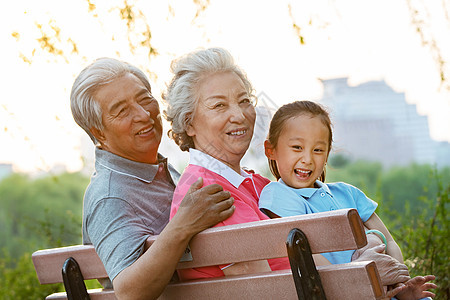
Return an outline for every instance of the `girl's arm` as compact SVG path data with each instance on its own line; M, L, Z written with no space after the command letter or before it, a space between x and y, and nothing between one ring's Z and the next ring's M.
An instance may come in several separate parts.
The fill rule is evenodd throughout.
M401 263L404 263L402 253L398 245L395 241L391 235L389 231L381 220L376 213L371 214L373 215L363 224L369 229L373 229L378 230L382 232L386 238L387 242L386 249L386 253L392 257L396 259Z

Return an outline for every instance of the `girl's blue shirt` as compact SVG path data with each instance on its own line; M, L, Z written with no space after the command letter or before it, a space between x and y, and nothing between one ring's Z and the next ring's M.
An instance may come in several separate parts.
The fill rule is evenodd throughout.
M360 190L352 185L341 182L333 183L323 183L317 180L315 184L316 188L308 188L298 189L287 186L281 179L277 182L271 182L262 190L259 201L259 206L261 210L269 210L281 217L285 217L306 214L349 208L353 208L357 210L363 222L366 222L375 211L378 204L369 198ZM333 264L346 263L350 262L354 250L324 253L322 254Z

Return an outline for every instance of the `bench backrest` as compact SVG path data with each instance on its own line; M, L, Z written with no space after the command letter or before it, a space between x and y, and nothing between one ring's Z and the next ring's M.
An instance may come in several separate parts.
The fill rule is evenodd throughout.
M283 257L287 255L285 242L289 231L294 228L300 228L308 238L312 253L319 253L355 249L362 247L367 243L362 222L356 210L352 209L345 209L336 211L246 223L208 229L196 235L189 244L193 261L180 262L177 267L180 269L247 261ZM218 292L221 288L229 293L232 289L237 293L243 293L237 288L240 284L243 290L251 291L255 289L261 291L261 284L269 285L269 290L262 294L267 298L269 292L281 292L286 289L286 285L291 287L295 296L295 288L290 270L261 274L219 278L172 284L167 287L160 299L174 299L181 295L186 299L195 299L200 296L207 299L208 290L215 295L216 299L220 298ZM84 279L95 279L107 277L106 271L92 246L79 245L61 248L42 250L35 252L32 257L40 283L44 284L62 282L61 269L67 257L74 257L80 266ZM373 294L373 299L381 297L382 293L378 274L374 262L363 264L336 265L318 268L327 297L336 291L348 289L350 284L340 285L339 282L345 282L346 277L358 274L358 278L350 278L351 281L355 280L355 289L361 290L357 283L358 280L364 280L365 297L369 293ZM147 246L151 245L157 236L148 238ZM284 288L276 289L275 285L282 287L284 283Z

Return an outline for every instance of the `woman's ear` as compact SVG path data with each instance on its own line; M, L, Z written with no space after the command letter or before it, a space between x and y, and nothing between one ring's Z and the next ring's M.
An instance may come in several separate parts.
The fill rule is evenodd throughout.
M268 159L275 160L275 150L273 146L269 141L270 140L265 140L264 142L265 154Z
M195 130L193 126L192 125L192 113L189 113L185 118L185 124L187 124L186 129L186 134L191 137L195 136Z
M192 125L191 123L187 125L186 130L186 134L191 137L195 136L195 130Z

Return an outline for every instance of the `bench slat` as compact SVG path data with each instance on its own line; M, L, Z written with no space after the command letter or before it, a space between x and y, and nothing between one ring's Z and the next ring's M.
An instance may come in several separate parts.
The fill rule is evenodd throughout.
M239 224L207 229L194 237L189 244L193 258L193 262L180 262L177 268L181 269L232 263L271 258L286 257L287 253L285 244L289 231L293 228L300 228L309 239L310 246L313 253L319 253L362 248L367 242L362 222L356 209L344 209L331 212L319 213ZM237 229L240 234L235 234ZM152 237L148 241L156 239Z
M318 253L361 248L367 243L361 219L355 209L344 209L331 212L327 212L254 222L211 228L196 235L189 243L194 261L190 262L183 262L178 264L179 269L190 268L280 257L287 256L285 243L289 231L293 228L300 228L309 238L312 253ZM93 247L89 246L78 245L74 246L35 251L32 256L33 262L41 284L45 284L62 282L61 268L68 257L74 257L78 263L85 279L107 278L107 274ZM151 244L158 236L148 238L147 244Z
M74 246L64 247L59 248L40 250L33 253L32 258L40 284L44 284L59 283L63 282L61 270L66 259L70 257L74 257L81 269L84 279L90 279L107 278L108 276L104 267L93 246L85 245L78 245Z
M328 299L381 299L384 293L379 274L374 261L364 261L362 262L354 262L346 264L337 265L321 266L317 267L319 273L322 281L325 293Z
M288 299L298 299L290 269L272 272L249 275L232 276L221 278L204 279L168 285L163 294L157 299L161 300L182 299L186 300L197 299ZM378 274L376 270L374 262L358 262L348 264L325 266L319 266L318 270L321 277L325 293L328 299L346 299L350 300L369 299L380 299L382 296L382 290L379 282L375 281L375 287L367 284L372 281L372 277L377 278ZM109 300L116 299L112 291L91 290L89 294L92 300ZM66 299L65 293L59 293L51 295L46 299L51 300L59 300ZM354 288L344 288L352 285Z
M113 290L95 289L90 289L92 290L88 290L89 295L91 300L117 300ZM52 294L47 297L46 296L46 300L66 300L67 296L65 292L59 292L61 293L56 293Z
M249 275L233 276L226 277L219 280L215 279L204 279L193 281L168 285L168 286L158 300L181 299L187 300L194 299L298 299L291 271L289 270L281 270L272 272ZM377 288L374 289L368 282L372 282L371 277L378 274L375 268L375 262L359 262L339 265L323 266L318 267L319 272L327 299L345 299L349 300L370 299L380 299L382 296L382 290L378 280L374 282ZM355 288L347 288L351 286Z

